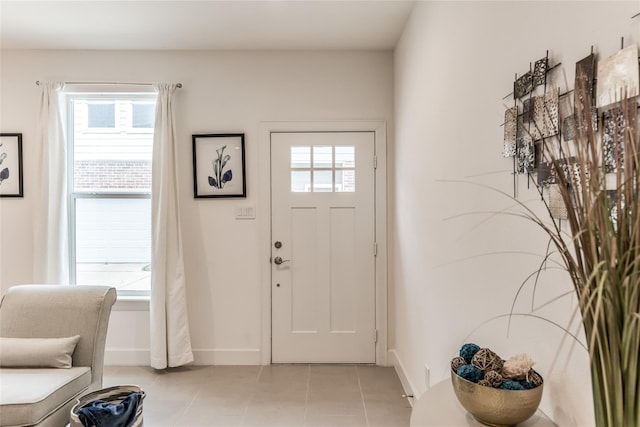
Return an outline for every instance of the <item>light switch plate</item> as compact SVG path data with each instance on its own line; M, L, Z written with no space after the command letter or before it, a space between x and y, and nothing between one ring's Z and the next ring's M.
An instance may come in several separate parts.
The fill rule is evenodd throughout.
M255 219L255 207L253 206L243 206L239 207L235 207L235 218L238 219Z

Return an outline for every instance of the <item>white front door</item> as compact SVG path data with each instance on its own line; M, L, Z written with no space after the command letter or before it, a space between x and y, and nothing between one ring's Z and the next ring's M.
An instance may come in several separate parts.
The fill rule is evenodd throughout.
M375 132L284 132L271 134L272 224L272 363L375 363L375 191L374 178Z

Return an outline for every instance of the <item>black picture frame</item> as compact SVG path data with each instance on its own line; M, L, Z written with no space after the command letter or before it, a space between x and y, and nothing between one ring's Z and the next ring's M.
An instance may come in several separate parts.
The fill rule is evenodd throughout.
M23 197L23 170L22 147L22 133L0 133L0 197Z
M194 198L241 198L246 197L245 146L244 133L220 133L216 134L192 134L193 154L194 190Z

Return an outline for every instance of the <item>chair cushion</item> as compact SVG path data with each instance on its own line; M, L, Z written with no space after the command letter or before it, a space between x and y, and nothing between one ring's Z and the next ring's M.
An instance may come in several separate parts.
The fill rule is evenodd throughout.
M80 338L79 334L72 337L56 338L16 338L0 337L0 367L7 368L44 368L48 367L55 368L71 368L72 364L72 355Z
M79 395L91 384L91 370L87 367L73 367L69 369L46 368L34 369L4 368L0 369L0 418L2 426L28 426L36 424L58 408Z

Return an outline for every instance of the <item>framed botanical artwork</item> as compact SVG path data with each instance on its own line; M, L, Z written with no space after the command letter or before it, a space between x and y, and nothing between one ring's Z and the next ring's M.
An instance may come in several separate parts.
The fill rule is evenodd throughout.
M229 133L227 134L192 134L193 149L194 193L194 198L209 198L246 197L245 162L244 133Z
M0 197L23 197L23 177L22 146L22 133L0 133Z

